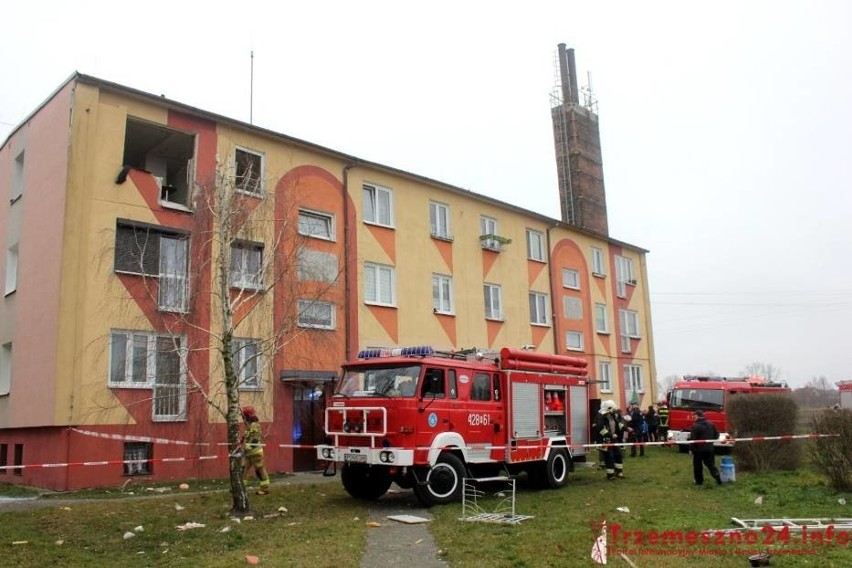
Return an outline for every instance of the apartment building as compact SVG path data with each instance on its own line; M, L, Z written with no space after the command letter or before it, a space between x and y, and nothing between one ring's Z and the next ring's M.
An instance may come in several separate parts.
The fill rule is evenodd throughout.
M222 348L237 362L240 402L256 406L266 435L268 468L280 472L316 469L312 445L322 440L323 412L341 362L365 348L425 344L444 350L530 345L543 352L571 353L588 359L598 399L613 397L622 405L633 395L650 405L655 383L645 251L585 227L548 217L479 194L86 75L74 74L7 137L0 153L0 221L0 272L5 286L0 308L0 467L0 481L60 489L122 484L130 475L152 480L221 477L227 473Z

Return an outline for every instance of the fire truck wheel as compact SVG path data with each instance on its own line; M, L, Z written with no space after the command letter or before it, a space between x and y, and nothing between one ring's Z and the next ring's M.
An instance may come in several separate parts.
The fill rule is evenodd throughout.
M380 467L374 467L345 463L342 468L341 473L341 477L342 483L346 491L353 497L358 499L375 501L384 495L389 488L392 482L391 478L386 468Z
M547 487L555 489L562 487L567 483L569 468L569 459L565 449L553 449L548 457L545 468L546 481Z
M448 452L442 452L435 465L429 469L423 485L415 484L414 489L416 497L425 505L429 506L437 504L444 504L460 500L463 487L463 480L465 476L465 467L460 457Z

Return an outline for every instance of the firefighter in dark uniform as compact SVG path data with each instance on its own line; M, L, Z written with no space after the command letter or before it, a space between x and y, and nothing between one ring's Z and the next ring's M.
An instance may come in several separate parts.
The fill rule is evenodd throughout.
M659 404L657 412L658 420L658 436L660 441L667 441L667 436L669 428L669 410L666 399L662 399Z
M623 442L625 429L623 421L614 401L605 399L602 403L598 414L595 418L593 429L597 444L611 444ZM623 469L623 459L621 446L605 446L598 449L604 462L608 480L619 478L624 478Z

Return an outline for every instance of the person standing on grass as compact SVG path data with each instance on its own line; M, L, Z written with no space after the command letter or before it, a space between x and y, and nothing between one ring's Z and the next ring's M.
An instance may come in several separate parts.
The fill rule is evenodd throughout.
M657 414L659 423L658 426L658 435L661 441L667 441L667 436L669 428L669 410L666 398L662 399L659 404Z
M689 439L693 441L706 440L707 442L690 445L693 455L693 465L694 483L699 486L703 485L704 477L702 472L705 466L718 485L722 484L720 473L715 464L715 450L712 442L718 439L719 435L718 431L713 423L707 421L702 410L696 410L694 413L695 421L690 431Z
M658 442L658 432L659 420L657 414L653 405L650 405L645 414L645 419L648 426L648 440L652 442Z
M614 444L621 443L625 432L625 428L614 401L610 400L604 400L601 405L599 412L594 421L593 433L598 444ZM598 448L605 465L608 480L619 478L624 478L623 467L623 455L620 446L613 446L609 445Z
M643 444L647 441L647 424L644 416L638 404L634 404L630 410L632 434L630 441L635 444ZM637 446L640 458L645 456L645 445L632 445L630 449L630 457L637 457Z
M242 468L243 472L243 477L247 482L246 477L250 468L254 468L256 475L260 481L259 488L255 493L259 495L265 495L269 493L270 484L270 480L263 461L263 452L262 435L259 423L259 420L253 407L247 405L242 408L242 415L247 428L242 440L243 458Z

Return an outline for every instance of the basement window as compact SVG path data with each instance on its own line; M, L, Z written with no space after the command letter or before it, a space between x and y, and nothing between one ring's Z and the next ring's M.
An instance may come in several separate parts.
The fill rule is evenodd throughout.
M150 475L152 472L151 461L153 457L153 444L144 442L125 442L123 456L124 464L124 475Z
M193 160L195 149L195 136L191 134L131 117L127 118L123 162L124 166L146 171L152 174L160 187L160 201L162 205L189 209L191 204L191 195Z

